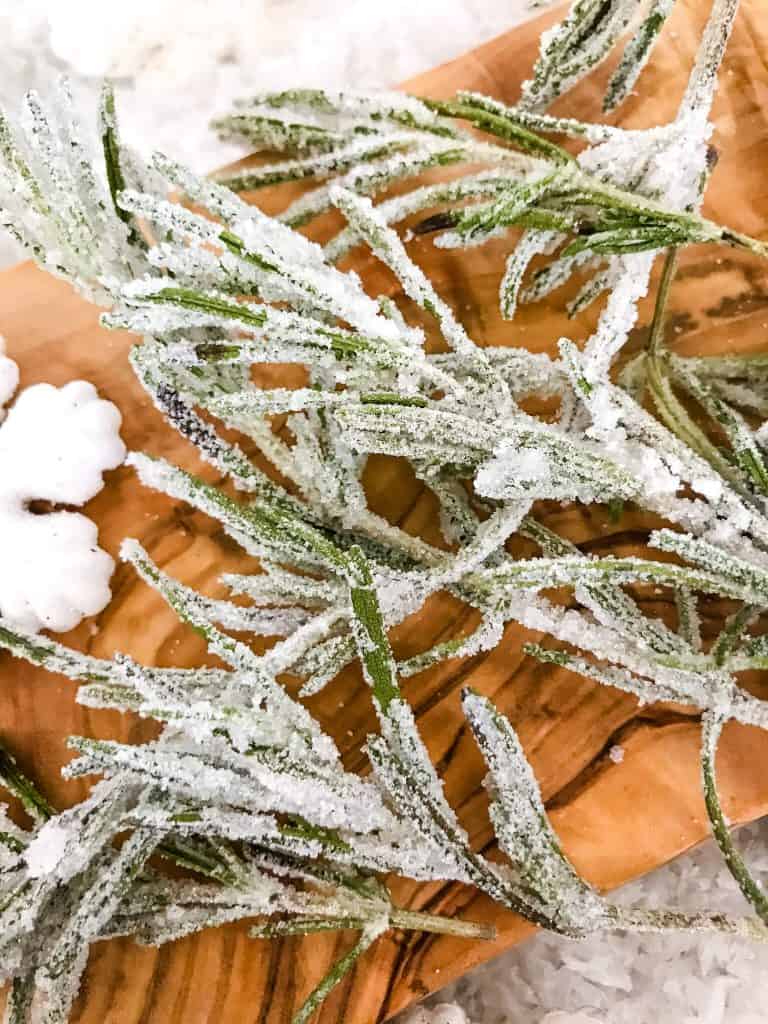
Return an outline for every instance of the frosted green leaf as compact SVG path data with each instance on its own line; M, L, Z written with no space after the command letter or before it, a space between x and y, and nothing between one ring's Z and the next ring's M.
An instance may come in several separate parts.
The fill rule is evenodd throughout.
M491 796L491 818L497 838L526 891L541 904L544 913L560 925L579 933L603 925L606 915L602 898L580 878L564 854L548 820L538 785L515 732L488 700L470 691L465 691L462 702L463 709L489 770L486 784Z

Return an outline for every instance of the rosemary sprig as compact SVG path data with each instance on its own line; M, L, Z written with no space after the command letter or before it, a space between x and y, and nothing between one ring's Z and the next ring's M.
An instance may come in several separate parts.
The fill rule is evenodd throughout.
M151 716L160 726L156 741L134 745L77 736L67 776L102 775L86 802L56 815L8 757L0 762L6 781L36 817L33 829L0 826L0 978L12 981L11 1012L24 1024L44 992L51 1021L63 1022L74 999L89 942L119 934L155 944L247 917L260 937L353 928L361 937L309 996L296 1019L304 1021L377 936L393 926L485 939L489 929L393 905L382 879L392 872L419 881L468 882L537 924L572 937L610 928L712 930L766 940L765 907L730 839L716 789L714 754L719 727L727 720L768 728L766 704L743 689L736 673L768 662L761 614L768 608L766 428L766 358L678 357L663 346L665 313L679 247L700 241L766 253L766 245L699 215L701 193L710 172L707 119L719 64L736 9L733 0L715 0L679 114L670 124L636 132L549 115L538 109L602 59L629 24L638 26L609 85L608 105L631 89L672 5L664 2L578 0L549 39L521 102L513 108L470 92L439 102L390 93L374 96L299 89L251 97L218 126L282 157L234 179L204 180L159 154L146 165L121 144L108 89L92 137L30 95L22 123L0 119L0 200L4 219L37 259L108 309L103 322L141 335L130 359L140 382L163 415L237 493L137 452L129 460L143 483L216 519L231 541L260 560L261 571L223 577L234 599L205 597L171 576L135 541L126 541L122 555L223 663L215 669L157 668L83 655L0 616L0 645L15 655L73 678L82 704ZM533 773L512 724L480 693L464 692L462 707L487 767L491 824L508 864L499 866L474 849L441 783L399 682L449 657L470 657L494 647L511 621L557 642L528 646L528 654L648 701L666 700L694 707L704 715L703 785L716 839L756 915L617 908L581 879L552 829ZM523 227L521 241L510 245L499 298L503 315L553 292L578 272L587 276L568 309L572 316L606 296L595 329L583 346L553 337L552 354L475 343L393 226L407 218L442 246L469 246ZM334 741L283 681L296 678L305 697L358 659L380 724L365 744L373 775L347 772ZM634 506L664 520L647 542L667 555L588 555L540 520L552 503L600 504L613 517ZM430 544L375 512L365 469L371 456L396 456L433 493L443 537ZM390 630L444 591L473 608L477 627L397 663L389 643ZM389 297L372 294L337 262L356 245L365 245L440 336L434 345ZM647 352L614 375L660 250L667 251ZM241 201L232 189L304 180L309 190L274 219ZM709 648L702 644L697 605L703 593L738 601ZM323 249L294 229L333 207L347 223ZM257 388L251 369L265 364L302 366L302 387ZM451 166L455 177L371 202L391 186L434 166ZM646 600L649 588L667 587L679 611L676 629L656 618ZM536 545L539 555L512 555L515 533ZM576 158L550 135L574 137L584 146ZM163 858L187 869L184 879L165 876ZM530 397L546 401L547 415L529 413ZM169 201L164 183L195 206ZM648 390L658 417L642 404Z

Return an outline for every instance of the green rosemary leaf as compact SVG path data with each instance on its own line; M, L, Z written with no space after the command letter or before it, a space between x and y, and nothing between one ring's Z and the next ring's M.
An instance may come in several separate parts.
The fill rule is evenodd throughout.
M564 928L571 928L577 933L599 925L604 915L603 900L578 875L563 853L557 838L549 823L537 783L516 734L507 720L497 712L489 700L466 689L462 696L463 709L490 772L487 784L491 794L491 819L501 847L513 863L525 886L540 902L545 911Z
M321 981L307 998L292 1020L292 1024L306 1024L319 1006L333 989L354 966L359 958L386 929L388 924L385 919L378 922L371 922L363 930L361 936L353 948L336 962Z
M752 605L746 604L728 618L724 627L713 643L710 655L718 666L725 665L730 656L740 643L744 632L748 627L760 614L760 608Z
M640 0L574 0L564 20L542 36L540 56L534 68L533 78L523 84L520 106L524 109L542 110L583 78L608 55L616 41L628 27L640 5Z
M768 900L757 881L753 878L743 859L735 847L729 828L729 824L723 812L718 793L715 764L718 744L724 721L714 710L704 716L702 722L702 743L701 758L704 798L714 837L722 853L726 864L746 899L753 907L763 922L768 922Z
M637 28L625 48L620 62L610 78L603 101L603 110L610 111L620 105L633 89L643 68L649 57L658 36L673 8L675 0L653 0L642 22Z
M504 113L477 106L454 101L423 99L422 102L430 109L442 115L468 121L480 129L514 144L526 152L546 158L556 163L567 163L574 160L573 156L561 147L527 129Z
M396 678L396 670L389 646L379 605L373 585L373 581L367 561L359 548L352 547L347 554L347 568L352 606L358 624L357 643L366 673L370 680L374 699L382 714L386 715L393 701L400 700L400 693Z
M35 991L34 971L28 971L25 975L17 976L13 981L7 997L7 1003L5 1013L6 1024L28 1024L32 1007Z
M49 819L54 813L53 808L34 783L20 770L14 756L0 743L0 784L19 800L27 813L37 822L43 822Z
M121 164L121 146L119 138L114 92L110 83L104 82L100 99L99 116L101 132L101 141L107 182L114 212L129 227L129 243L143 247L147 246L135 225L133 216L121 207L117 197L126 189L126 181Z

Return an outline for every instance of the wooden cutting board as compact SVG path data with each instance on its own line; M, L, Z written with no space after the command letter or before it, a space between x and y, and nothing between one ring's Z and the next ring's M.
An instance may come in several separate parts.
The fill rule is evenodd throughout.
M702 840L708 832L699 786L697 722L683 708L638 708L632 698L523 656L524 631L512 625L491 654L451 661L404 684L433 757L445 778L447 793L479 850L494 848L481 783L484 769L459 710L459 690L466 682L491 697L518 728L566 850L585 877L606 890L650 870ZM74 1020L84 1024L284 1024L328 967L353 942L353 935L249 941L244 925L218 929L154 951L121 940L94 947ZM21 367L22 384L86 377L122 409L127 446L166 456L194 470L201 468L191 447L165 426L133 379L126 358L132 337L99 329L96 312L67 288L26 263L0 275L0 330ZM392 889L401 904L496 923L499 937L494 943L395 933L378 941L328 1001L318 1021L371 1024L392 1014L530 934L530 926L461 884L418 886L398 879ZM745 1L730 44L715 109L715 142L722 154L708 193L708 214L756 236L768 231L768 27L762 0ZM64 737L74 733L138 742L152 735L153 726L128 716L77 707L74 684L1 654L0 733L60 808L85 796L85 782L61 782L58 769L69 759ZM764 348L768 326L768 273L755 259L720 247L686 250L671 300L670 338L680 353L734 351ZM124 536L138 537L165 570L214 595L219 573L250 564L210 519L142 489L128 469L119 469L86 511L99 523L102 545L115 554ZM411 247L479 344L517 344L548 351L562 334L583 340L595 322L594 311L570 322L561 313L564 298L522 310L513 326L499 319L496 296L507 239L465 254L434 249L429 239L416 239ZM102 657L120 649L149 664L204 664L202 643L124 566L114 574L114 600L103 614L63 639ZM539 31L552 16L519 28L407 84L422 94L445 97L459 87L475 88L512 102L535 56ZM661 123L673 115L708 5L696 0L681 0L641 81L642 96L628 100L620 123L638 127ZM718 761L726 813L735 823L753 819L768 810L768 737L750 728L727 728ZM613 524L604 509L546 508L547 522L591 552L633 553L642 544L649 521L630 510ZM411 531L436 537L434 502L397 463L372 458L367 483L372 504ZM344 704L344 732L337 737L350 767L365 768L361 744L374 725L369 695L357 670L347 671L310 704L332 733ZM436 599L395 632L396 649L403 657L468 626L468 613L448 597ZM577 90L559 109L586 118L597 115L605 71ZM351 260L367 279L397 295L397 287L359 250ZM647 594L646 607L655 615L669 612L667 595ZM614 744L624 748L624 761L615 765L606 754ZM705 627L713 633L718 607L706 606ZM647 328L640 327L632 344L639 349ZM648 325L651 310L645 303L640 323Z

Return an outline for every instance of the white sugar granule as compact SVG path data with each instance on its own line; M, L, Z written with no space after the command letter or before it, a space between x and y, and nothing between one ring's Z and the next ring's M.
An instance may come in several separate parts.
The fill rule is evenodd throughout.
M53 873L64 855L70 835L69 831L59 825L56 821L52 820L43 825L26 850L24 855L29 875L34 878L38 878Z

